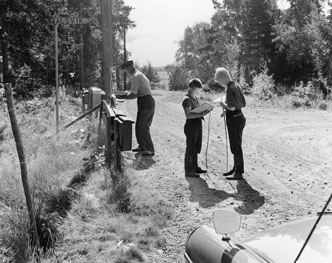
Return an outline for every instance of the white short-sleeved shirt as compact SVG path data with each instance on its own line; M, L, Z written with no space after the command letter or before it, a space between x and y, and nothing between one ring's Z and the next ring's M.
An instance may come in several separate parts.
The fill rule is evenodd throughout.
M135 70L134 74L130 77L131 93L137 95L137 97L142 97L147 95L151 95L151 87L150 82L146 76L141 72L137 70Z

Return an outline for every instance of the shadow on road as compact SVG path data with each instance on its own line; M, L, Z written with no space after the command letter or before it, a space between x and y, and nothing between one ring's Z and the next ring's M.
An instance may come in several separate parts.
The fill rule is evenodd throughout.
M136 170L144 170L148 169L157 162L152 158L154 157L144 156L140 155L142 154L136 153L135 155L135 159L133 161L133 168Z
M240 214L244 215L248 215L253 213L253 212L265 204L265 197L261 195L258 191L252 188L248 182L244 179L243 180L239 180L236 187L237 189L237 193L233 195L234 199L242 202L242 204L238 207L234 208L234 210Z
M193 202L198 202L201 207L206 208L210 208L232 196L226 192L221 190L210 189L206 181L201 178L196 178L186 177L187 182L188 181L191 194L190 201Z

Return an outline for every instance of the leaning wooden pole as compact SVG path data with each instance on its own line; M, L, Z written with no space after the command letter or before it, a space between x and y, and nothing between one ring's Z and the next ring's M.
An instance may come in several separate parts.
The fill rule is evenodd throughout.
M20 131L18 125L15 112L13 103L12 88L10 83L6 83L5 86L7 105L9 115L13 134L15 141L20 164L21 176L27 205L32 233L32 245L34 246L38 244L38 235L34 213L33 204L31 196L30 191L28 180L28 176L26 160Z

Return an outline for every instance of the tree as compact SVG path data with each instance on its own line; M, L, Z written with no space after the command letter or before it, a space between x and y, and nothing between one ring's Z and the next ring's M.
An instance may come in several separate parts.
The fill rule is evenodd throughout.
M266 62L270 66L272 62L275 51L275 47L273 41L273 30L274 20L273 16L274 10L271 9L272 7L267 0L248 0L246 3L246 9L245 22L243 27L242 44L242 48L241 61L243 65L249 69L249 72L259 72L262 64ZM250 82L250 76L246 76L246 80Z
M187 73L183 68L181 65L177 65L176 64L172 65L169 65L166 67L165 68L169 76L169 90L177 91L181 90L185 90L188 86L187 84L189 79Z
M152 67L151 62L148 62L147 65L143 65L142 69L141 70L149 80L152 86L160 82L160 79L157 71Z

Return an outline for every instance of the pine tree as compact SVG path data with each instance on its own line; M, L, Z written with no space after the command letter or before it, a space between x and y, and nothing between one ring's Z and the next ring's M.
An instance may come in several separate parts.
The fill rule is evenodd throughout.
M274 35L273 34L273 29L274 21L273 14L274 10L272 10L273 7L268 0L249 0L246 4L246 14L243 27L242 44L242 52L241 61L244 66L248 68L249 72L259 71L261 65L266 62L268 66L271 62L273 57L275 48L273 42Z

